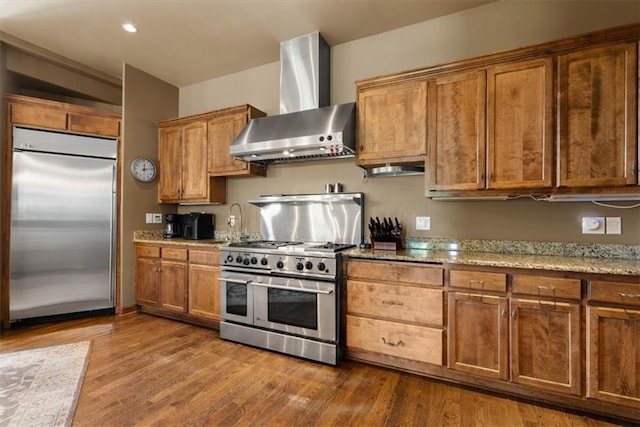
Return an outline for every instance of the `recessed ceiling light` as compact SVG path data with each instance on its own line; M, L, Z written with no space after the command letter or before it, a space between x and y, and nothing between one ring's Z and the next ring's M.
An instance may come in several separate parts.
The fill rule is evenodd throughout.
M133 24L129 23L126 23L122 25L122 26L125 31L132 33L136 33L138 30Z

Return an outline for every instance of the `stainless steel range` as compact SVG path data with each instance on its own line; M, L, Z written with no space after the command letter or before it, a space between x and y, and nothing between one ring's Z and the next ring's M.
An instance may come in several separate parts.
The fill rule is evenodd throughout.
M231 243L221 248L221 313L220 336L225 339L335 365L341 358L343 343L341 329L341 290L343 283L341 251L362 243L363 193L341 193L337 194L278 196L266 196L250 202L260 207L261 233L264 240Z

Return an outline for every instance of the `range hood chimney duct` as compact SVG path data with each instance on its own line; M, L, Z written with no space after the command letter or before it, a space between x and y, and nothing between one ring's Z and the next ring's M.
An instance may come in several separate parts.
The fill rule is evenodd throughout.
M280 43L280 114L284 114L325 107L330 104L330 81L331 61L330 48L319 32L316 32Z
M355 153L355 103L330 106L330 73L331 69L330 48L318 31L294 39L282 42L280 46L280 115L252 119L234 141L230 147L230 155L252 162L275 162L309 160L340 157L353 157Z

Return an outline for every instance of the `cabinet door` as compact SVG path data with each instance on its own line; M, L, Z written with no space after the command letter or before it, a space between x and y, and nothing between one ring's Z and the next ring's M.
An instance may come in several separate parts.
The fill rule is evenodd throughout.
M577 395L581 395L581 358L580 305L541 300L511 299L511 380L516 383L547 390Z
M506 297L501 297L455 292L451 292L449 298L448 368L480 376L504 380L508 380L508 318L507 313L508 305Z
M45 106L26 105L18 103L10 103L10 120L12 124L20 124L53 129L66 130L67 124L67 113L62 109L57 109L53 107Z
M186 310L187 281L188 277L187 264L184 262L164 261L161 262L161 285L159 303L160 307L184 313Z
M219 283L220 271L219 267L206 265L191 264L189 267L189 285L188 300L189 298L188 310L189 314L220 321L220 287Z
M209 120L208 125L209 139L208 137L209 147L208 170L212 176L227 176L231 175L244 174L248 168L248 164L242 160L233 158L229 153L229 148L231 144L247 123L246 114L235 114L231 116L225 116L219 117Z
M427 190L472 190L485 188L485 162L486 148L485 123L486 101L486 75L484 71L473 71L440 77L429 82L428 105L428 129Z
M593 398L637 409L640 408L640 311L587 306L587 397Z
M69 116L69 130L76 132L115 137L120 136L120 120L112 117L108 117L94 116L85 114L71 113Z
M636 92L637 77L637 56L635 44L622 44L580 51L559 57L559 156L558 187L606 187L632 185L639 183L634 170L637 166L637 150L638 142L636 134L638 96Z
M178 126L159 129L158 148L159 168L158 197L160 202L176 202L180 200L182 184L182 151L181 147L182 137L182 128Z
M382 87L366 88L358 91L358 140L357 163L363 165L375 165L387 163L393 163L422 162L426 153L427 89L426 81L408 81Z
M182 189L181 200L188 201L206 201L208 196L207 148L207 124L204 120L184 125L183 131L181 163L182 169Z
M136 263L135 278L135 285L136 303L142 305L150 305L154 306L158 305L159 299L160 275L160 261L156 259L138 258Z
M553 131L553 89L552 60L548 58L495 67L487 71L488 95L487 188L494 189L528 188L552 187Z

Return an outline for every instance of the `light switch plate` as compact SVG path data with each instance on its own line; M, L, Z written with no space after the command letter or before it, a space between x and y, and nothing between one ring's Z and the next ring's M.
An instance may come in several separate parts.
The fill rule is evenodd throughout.
M145 218L146 223L149 224L153 223L153 214L151 213L146 213Z
M430 217L418 216L420 217L416 217L416 230L424 230L422 231L430 230Z
M582 217L582 234L605 234L605 217Z
M606 234L622 234L621 231L621 217L606 217Z
M160 213L153 213L152 215L153 219L153 223L160 224L162 223L162 214Z

